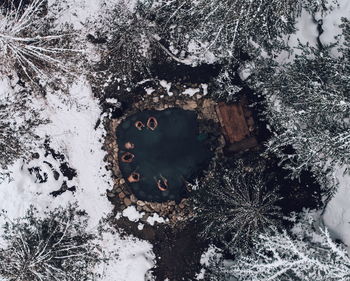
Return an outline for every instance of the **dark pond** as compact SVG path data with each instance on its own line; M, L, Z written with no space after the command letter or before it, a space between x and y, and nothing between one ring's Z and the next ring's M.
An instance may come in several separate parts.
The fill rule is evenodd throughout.
M125 179L129 184L136 197L141 200L161 202L170 200L174 200L178 201L187 194L183 184L195 177L208 163L213 154L210 151L204 143L205 136L199 134L197 123L197 117L195 112L176 108L172 108L161 111L151 110L140 112L125 119L117 128L117 138L119 149L118 156L120 165L120 169Z

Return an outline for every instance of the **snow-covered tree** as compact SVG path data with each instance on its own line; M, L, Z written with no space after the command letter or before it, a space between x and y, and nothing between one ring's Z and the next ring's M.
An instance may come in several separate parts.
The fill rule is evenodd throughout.
M31 152L33 145L38 138L34 130L41 124L46 122L40 117L40 112L33 108L30 99L31 95L23 89L19 91L12 91L11 86L4 79L0 85L3 89L4 93L0 93L0 167L5 169L17 159L23 156L28 156ZM8 89L8 92L3 88Z
M296 57L294 61L281 66L270 60L263 59L261 65L257 64L257 69L250 81L254 88L265 96L267 109L266 114L267 121L271 126L274 135L268 143L268 150L280 156L284 167L291 170L293 176L298 176L302 170L311 169L316 175L327 191L331 194L334 190L334 184L328 181L326 176L336 164L341 165L350 165L350 126L349 122L350 102L350 71L349 64L350 60L349 51L345 48L339 56L333 56L330 48L325 48L321 50L308 46L301 46L302 53Z
M255 245L256 251L254 256L241 256L228 270L228 272L242 281L286 281L313 281L317 280L322 281L346 281L350 280L350 258L345 248L337 244L331 239L327 230L322 230L317 242L304 239L297 239L293 238L285 232L272 234L261 234Z
M32 80L49 77L51 70L69 71L67 62L64 59L72 50L68 43L68 35L64 33L50 30L52 19L47 16L47 0L15 1L10 0L0 4L0 74L4 75L9 74L15 69L25 74L28 78Z
M122 81L125 85L133 87L141 80L149 77L149 68L152 62L153 51L156 49L153 47L154 41L154 26L146 19L140 16L137 10L131 8L126 2L120 1L111 8L105 11L102 18L93 23L95 29L90 36L90 41L101 41L102 59L97 71L102 71L108 75L112 81Z
M87 214L77 209L74 204L65 209L59 208L46 214L46 216L41 217L33 207L28 211L24 217L13 221L7 218L2 231L2 239L5 245L1 245L0 254L0 276L8 280L26 281L30 280L35 281L58 281L95 280L93 269L96 264L102 260L99 248L95 241L95 236L86 231L87 223Z
M227 67L222 70L218 76L214 78L210 90L209 88L210 97L215 100L229 102L236 101L240 98L240 94L243 89L239 84L240 80L238 78L238 74L236 74L236 69L231 67Z
M224 245L226 250L233 252L244 251L250 248L253 239L266 230L272 225L278 226L280 222L281 216L280 209L276 206L276 202L281 198L274 192L274 187L267 187L263 174L263 169L262 165L246 167L243 161L237 161L232 166L233 168L229 170L222 167L218 168L212 172L211 176L206 178L203 182L198 183L193 199L195 208L195 220L201 224L202 228L201 236L214 241L218 241Z
M214 53L217 58L230 59L238 59L244 54L252 54L257 46L261 47L270 52L284 48L283 43L279 38L284 34L289 34L295 31L295 20L300 14L303 6L327 1L301 0L289 0L285 1L273 0L250 1L240 0L201 0L197 1L183 0L166 1L162 0L139 1L144 3L144 9L148 10L150 18L158 25L159 36L166 41L170 51L175 55L184 59L191 51L195 47L197 53Z

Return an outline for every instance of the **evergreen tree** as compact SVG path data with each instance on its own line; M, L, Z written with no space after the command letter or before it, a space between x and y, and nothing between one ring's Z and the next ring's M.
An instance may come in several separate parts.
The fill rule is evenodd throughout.
M9 0L0 2L0 75L12 75L14 70L22 74L35 83L44 78L49 79L53 71L59 71L67 73L73 73L69 63L65 58L75 52L71 45L71 38L66 31L59 30L54 28L55 15L48 15L47 10L47 0L42 0L18 1Z
M89 37L90 40L99 42L105 44L105 50L102 50L102 59L99 70L107 71L107 75L112 82L117 81L123 81L124 84L130 87L134 87L138 82L150 77L149 69L153 58L153 53L156 48L154 46L155 27L151 24L149 20L140 16L137 9L133 10L124 3L120 2L115 5L109 10L103 10L103 16L100 21L94 23L96 29L94 35Z
M275 204L280 199L271 187L267 187L264 178L262 165L246 166L243 161L236 161L232 165L233 169L229 170L224 167L217 168L213 173L197 186L193 198L195 209L195 220L202 225L201 235L206 238L224 245L225 249L236 254L240 251L246 252L252 245L252 240L267 229L272 225L278 226L280 222L281 216L280 210Z
M345 281L350 280L350 258L345 247L332 241L327 230L320 227L319 218L319 212L312 210L305 210L299 214L292 214L288 220L294 225L288 232L285 230L281 232L275 229L270 232L262 233L259 237L255 239L254 250L250 255L240 256L234 260L223 260L225 259L211 261L206 269L206 280L216 281L223 280L256 281L313 281L317 280L324 281Z
M183 59L192 54L198 56L199 62L206 57L202 55L211 51L217 58L227 60L240 59L243 54L256 55L256 48L262 48L270 54L286 48L280 37L285 34L292 34L295 30L295 20L300 15L302 8L306 6L313 10L319 9L329 1L325 0L289 0L285 1L273 0L252 1L238 0L201 0L197 1L183 0L168 1L160 0L141 1L144 13L150 19L157 24L160 38L167 42L167 46L171 52L179 58Z
M238 280L245 281L283 281L287 280L294 281L346 281L350 280L350 258L345 248L334 243L331 239L327 230L323 230L320 235L317 235L317 242L313 241L304 237L303 239L294 239L284 231L284 232L271 235L267 234L261 234L255 246L256 250L255 255L241 257L226 271L231 275L238 277Z
M308 46L301 46L302 53L296 56L294 61L281 66L269 59L262 59L257 66L257 70L250 80L251 84L261 93L265 96L267 109L266 118L274 134L268 144L268 150L280 156L284 167L291 170L293 176L298 176L302 170L312 169L330 196L334 190L334 183L330 182L327 176L336 165L350 165L350 125L348 121L350 112L350 81L349 52L347 47L342 48L340 56L333 56L331 47L320 50Z
M76 206L71 206L66 209L59 208L47 213L45 217L40 217L35 209L32 207L23 218L17 219L13 221L7 218L2 233L2 238L5 243L0 250L0 276L7 280L28 281L26 280L39 281L55 281L59 280L66 281L74 281L79 280L83 281L94 280L94 276L93 267L101 260L99 248L95 241L95 235L90 234L86 231L87 221L87 214L76 209Z

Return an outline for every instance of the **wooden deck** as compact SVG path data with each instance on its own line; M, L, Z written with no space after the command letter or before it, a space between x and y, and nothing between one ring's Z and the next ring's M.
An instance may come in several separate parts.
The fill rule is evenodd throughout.
M257 141L254 135L255 128L252 113L246 106L244 100L239 102L231 105L226 104L222 102L217 105L216 110L219 119L222 127L222 132L225 138L226 144L226 152L231 153L242 151L247 149L252 148L258 145Z

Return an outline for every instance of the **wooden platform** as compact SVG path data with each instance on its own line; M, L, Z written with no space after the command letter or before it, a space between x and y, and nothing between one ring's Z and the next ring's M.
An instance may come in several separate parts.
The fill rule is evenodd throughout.
M223 134L225 138L226 144L226 151L232 153L241 151L252 148L258 145L258 143L254 135L255 128L252 113L246 106L244 100L237 103L229 105L222 102L217 105L216 110L219 119L221 124Z

